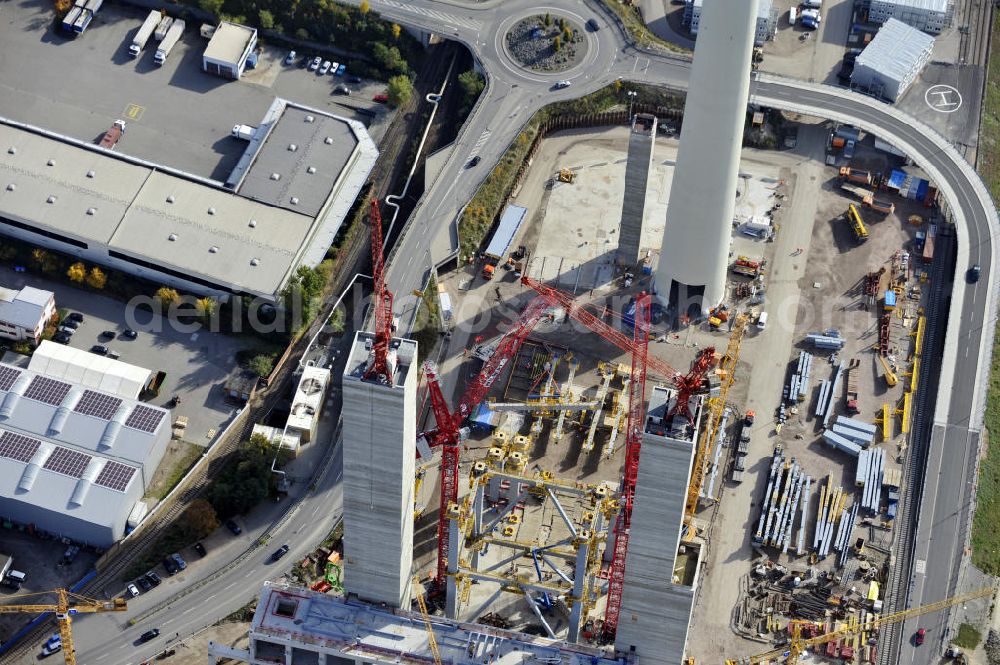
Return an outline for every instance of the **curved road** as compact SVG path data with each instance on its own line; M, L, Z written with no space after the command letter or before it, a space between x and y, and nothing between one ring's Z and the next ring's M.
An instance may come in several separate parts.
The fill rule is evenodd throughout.
M421 286L431 268L455 253L455 221L468 200L532 113L546 104L597 90L618 78L685 90L689 79L689 62L681 57L648 52L632 47L614 19L601 6L580 0L550 0L540 7L531 0L494 0L468 5L442 0L368 0L373 9L389 19L412 28L440 34L467 44L487 74L487 87L455 143L438 177L427 185L425 194L393 249L388 270L389 287L399 295ZM839 88L761 75L751 84L754 103L859 125L907 152L935 180L954 215L958 233L958 273L974 262L983 266L979 284L967 286L959 278L953 295L935 420L948 446L972 448L982 427L986 374L992 344L996 293L991 269L997 258L998 215L981 180L946 139L916 120L887 105ZM186 635L231 613L255 595L262 580L274 578L327 534L340 512L339 465L336 460L315 491L307 494L270 541L294 543L292 553L278 565L268 565L265 559L272 547L259 549L230 566L209 586L195 590L172 601L170 607L152 612L138 598L128 616L92 615L83 620L87 628L78 632L79 662L113 665L138 662L164 648L171 633ZM514 66L502 48L502 28L523 17L545 11L571 16L580 24L595 17L601 29L585 33L589 42L585 65L553 76L528 73ZM961 501L954 491L935 492L939 482L928 483L924 493L924 523L944 532L946 545L931 552L917 544L918 570L952 571L961 555L963 533ZM916 605L949 595L955 585L954 574L914 576L909 604ZM928 477L947 478L944 488L957 481L971 491L962 455L937 456L938 468L928 470ZM165 634L147 646L133 646L134 637L150 626L161 626ZM927 662L935 654L928 649L903 651L899 662ZM415 297L399 296L396 311L408 322L415 311ZM478 168L465 168L469 158L478 154L483 162ZM568 89L554 90L553 83L564 78L573 82ZM121 630L127 618L140 617L137 626Z

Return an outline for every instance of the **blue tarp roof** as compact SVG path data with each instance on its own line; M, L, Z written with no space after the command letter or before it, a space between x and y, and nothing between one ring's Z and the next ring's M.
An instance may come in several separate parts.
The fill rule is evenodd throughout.
M929 181L921 179L919 182L916 193L916 199L921 201L926 198L929 186Z
M484 403L480 403L474 412L471 421L473 427L491 429L497 426L499 417L499 413L492 410Z
M892 291L887 290L885 293L885 303L886 307L896 307L896 293Z
M887 183L887 186L891 188L898 189L902 187L907 176L907 174L900 170L893 170L891 173Z

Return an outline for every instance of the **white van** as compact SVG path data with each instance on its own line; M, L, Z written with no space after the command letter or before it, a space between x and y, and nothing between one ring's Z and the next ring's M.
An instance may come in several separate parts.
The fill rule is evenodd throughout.
M23 572L11 569L9 570L4 578L3 583L7 586L16 589L20 589L24 582L25 582L26 576Z
M765 329L768 317L768 312L761 312L758 317L756 324L757 328L761 331Z

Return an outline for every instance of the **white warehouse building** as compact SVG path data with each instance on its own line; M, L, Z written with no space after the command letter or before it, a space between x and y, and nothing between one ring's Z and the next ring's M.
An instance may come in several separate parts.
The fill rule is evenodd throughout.
M235 80L240 79L246 67L248 58L257 46L257 29L223 20L215 30L203 54L203 69L208 73Z
M851 78L852 87L856 87L876 96L895 101L904 93L917 77L930 59L934 43L934 37L891 17L857 58Z
M761 46L767 41L773 38L777 25L777 12L773 11L772 0L759 0L758 6L754 40L755 46ZM693 35L697 36L700 28L702 8L704 0L685 0L684 20Z
M79 543L106 548L124 536L129 515L140 500L170 441L169 413L164 409L57 379L47 375L0 363L0 518Z
M938 34L943 30L950 26L954 12L954 5L953 0L870 0L868 8L868 20L874 23L882 24L893 18L921 31L933 34Z

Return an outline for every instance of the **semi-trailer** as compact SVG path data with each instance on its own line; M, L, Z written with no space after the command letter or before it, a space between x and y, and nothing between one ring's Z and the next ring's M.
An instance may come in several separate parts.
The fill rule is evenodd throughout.
M100 147L110 150L112 150L125 132L125 124L123 120L117 119L102 137L99 143Z
M161 19L161 13L152 9L134 37L128 51L132 57L137 57L143 49L159 23Z
M90 24L93 19L95 14L99 11L103 4L103 0L76 0L61 22L61 27L67 32L73 35L80 34L84 32Z
M173 17L164 15L159 22L154 32L154 39L159 42L163 40L172 25L174 20Z
M154 60L157 65L163 65L169 54L181 37L185 26L185 21L181 19L175 19L160 44L154 56Z

